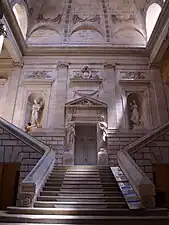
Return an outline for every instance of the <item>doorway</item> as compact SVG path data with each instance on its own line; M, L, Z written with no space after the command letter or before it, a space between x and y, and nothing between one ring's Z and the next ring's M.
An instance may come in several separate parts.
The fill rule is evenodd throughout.
M75 135L76 133L75 140L75 165L97 165L97 128L96 124L80 124L78 125L79 124L75 125Z
M2 210L6 209L7 206L15 206L16 204L18 189L19 182L20 168L20 164L18 163L0 163L0 209Z
M153 166L153 181L155 185L156 191L156 207L164 207L169 208L169 164L156 164L154 165Z

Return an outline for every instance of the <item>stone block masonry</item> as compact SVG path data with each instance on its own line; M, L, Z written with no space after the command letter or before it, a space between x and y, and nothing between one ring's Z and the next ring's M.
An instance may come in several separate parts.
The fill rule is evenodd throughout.
M42 157L43 153L38 152L34 149L27 145L19 139L14 136L1 127L0 130L0 163L20 163L20 182L24 179L37 163L41 157Z
M56 155L56 164L59 166L63 165L63 155L65 147L65 136L64 132L60 131L62 132L35 132L31 135L36 138L40 141L47 145L55 151Z
M109 160L109 165L112 166L116 166L117 164L117 152L125 146L143 136L143 134L141 133L136 134L134 133L121 133L112 131L108 133L107 141L107 145Z
M150 142L146 145L135 152L131 154L132 157L135 161L140 167L143 171L144 172L148 175L150 179L153 179L153 164L168 163L169 163L169 132L166 132L168 133L162 135Z

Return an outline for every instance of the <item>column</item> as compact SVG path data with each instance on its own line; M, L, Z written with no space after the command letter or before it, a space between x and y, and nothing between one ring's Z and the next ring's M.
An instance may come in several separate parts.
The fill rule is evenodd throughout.
M12 73L9 79L9 83L7 96L5 109L4 114L4 118L10 122L13 122L15 106L16 104L16 100L19 84L21 73L23 65L24 64L18 63L14 63L14 65Z
M49 104L48 123L48 128L64 128L64 124L65 116L64 112L67 95L68 69L68 63L64 62L59 62L56 69L56 79L54 83L52 85L50 100Z

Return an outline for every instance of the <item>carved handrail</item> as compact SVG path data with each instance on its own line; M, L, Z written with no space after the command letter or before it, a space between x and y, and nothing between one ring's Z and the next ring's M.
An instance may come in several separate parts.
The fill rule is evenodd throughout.
M128 153L122 150L117 153L117 160L120 167L123 172L134 190L140 198L142 205L146 208L154 208L155 206L155 197L154 199L155 193L155 187L151 180L148 177L140 168L131 157Z
M44 154L44 152L49 151L50 149L49 147L40 141L28 134L24 132L24 131L12 124L1 117L0 118L0 127L1 127L8 132L20 140L27 145L32 148L36 151L41 153Z
M19 195L20 205L20 206L27 207L32 207L41 189L52 169L55 161L55 152L52 150L48 150L43 156L35 166L31 172L27 175L25 179L21 182Z
M154 140L160 136L164 134L169 131L169 122L166 123L158 127L151 131L147 134L133 142L129 144L123 148L123 151L126 151L130 153L131 154L138 151L140 149Z

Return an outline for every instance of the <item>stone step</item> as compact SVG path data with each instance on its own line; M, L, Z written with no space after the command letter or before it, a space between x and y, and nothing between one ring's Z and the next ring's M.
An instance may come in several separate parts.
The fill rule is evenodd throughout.
M135 225L133 224L142 225L142 224L149 225L157 225L161 224L164 225L168 225L169 221L169 217L165 216L158 216L160 217L154 216L155 217L139 216L135 217L129 216L96 216L88 215L90 216L78 215L42 215L32 215L14 214L16 215L6 214L4 213L0 218L0 222L3 223L7 224L7 222L15 224L16 223L21 223L25 224L29 223L40 224L57 224L76 225L89 225L93 224L106 225L113 225L111 224L118 225L123 225L121 224L128 225Z
M45 183L49 186L50 185L52 186L60 184L67 185L95 185L110 186L117 186L117 183L113 182L103 182L105 183L98 181L82 181L84 180L80 181L64 181L66 180L60 181L53 181L49 180Z
M111 191L117 191L121 192L120 191L118 187L104 187L104 190L98 186L99 187L95 186L92 186L90 189L88 185L86 189L84 185L84 187L82 186L80 187L76 185L72 186L74 185L70 186L70 185L67 186L45 186L44 185L43 190L50 191L59 191L57 190L65 191L78 192L76 191L80 192L78 191L83 192L91 192L95 193L96 192Z
M57 207L64 208L75 208L73 207L80 208L112 208L128 208L126 202L94 202L95 201L89 202L63 202L51 201L53 202L45 201L35 201L34 206L34 207L47 208L55 207L56 209Z
M59 196L63 195L67 196L65 195L80 196L80 195L87 196L94 196L92 195L97 196L95 195L100 196L123 196L121 192L119 191L105 191L100 192L87 190L82 192L77 192L79 191L74 192L73 190L65 190L59 191L61 190L55 191L48 191L44 190L40 192L41 197L42 196L46 195L44 196L54 196L61 195Z
M124 198L121 196L113 196L109 197L103 196L92 196L94 195L88 196L79 196L65 195L67 196L63 195L59 195L61 196L40 196L36 199L39 201L54 201L54 200L58 201L62 200L63 201L73 201L71 200L78 201L88 201L99 200L97 201L103 200L107 202L108 201L124 202Z
M42 191L40 192L40 196L65 196L69 195L76 196L94 196L92 195L97 196L103 196L106 194L102 192L103 193L96 193L88 191L87 193L82 192L82 194L80 193L75 193L71 190L72 191L61 191L63 192L57 191ZM115 194L116 195L117 195L116 191Z
M94 182L98 182L99 181L100 183L100 178L94 178L96 179L90 178L84 180L84 178L74 178L73 180L70 178L48 178L47 181L52 181L53 182L58 181L63 182L61 181L68 182L72 182L73 181L78 182L76 181L89 182L87 181L92 182L90 181Z
M103 216L130 216L134 217L141 216L167 216L168 214L168 210L166 209L155 209L147 210L143 209L137 210L130 210L126 208L124 209L108 209L110 208L104 209L90 209L90 210L86 208L85 209L75 208L74 209L68 208L40 208L12 207L8 207L7 210L8 214L36 215L81 215L86 216L84 215Z

